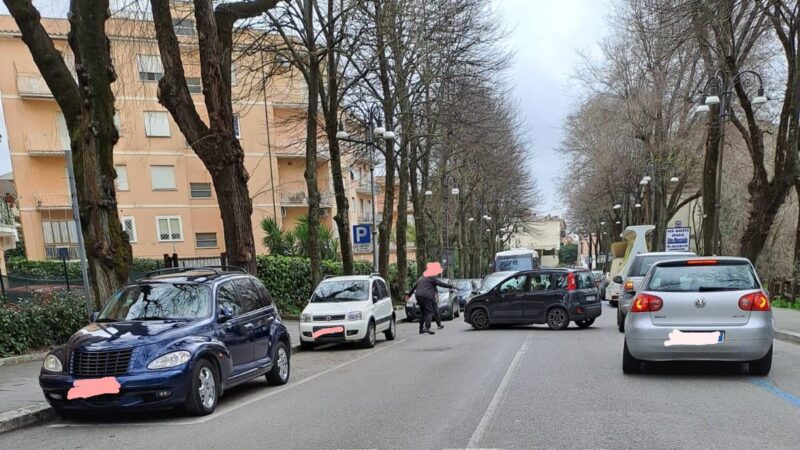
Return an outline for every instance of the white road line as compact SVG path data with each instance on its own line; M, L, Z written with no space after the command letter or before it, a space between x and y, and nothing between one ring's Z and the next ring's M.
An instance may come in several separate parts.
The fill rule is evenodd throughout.
M507 394L510 381L520 363L521 357L526 351L529 343L533 335L529 333L514 357L506 372L482 418L472 435L467 446L468 449L478 449L478 445L495 416L500 405Z
M280 388L270 390L261 395L249 399L224 409L218 410L214 413L210 415L192 420L176 421L159 423L155 422L109 423L105 424L89 423L66 423L52 424L47 427L52 428L81 427L107 427L134 426L166 426L189 425L205 423L264 399L302 385L315 379L347 366L365 358L387 350L406 341L406 339L401 339L390 344L382 346L376 350L365 354L296 382L290 383Z

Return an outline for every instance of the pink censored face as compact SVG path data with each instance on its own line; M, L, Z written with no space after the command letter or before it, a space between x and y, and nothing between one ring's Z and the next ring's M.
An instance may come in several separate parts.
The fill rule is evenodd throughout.
M103 377L105 378L76 380L73 383L73 387L68 391L67 398L70 400L80 398L87 398L105 394L116 394L120 392L120 383L113 377Z
M334 326L336 327L331 327L318 330L314 332L313 331L312 337L316 339L316 338L329 334L344 333L344 327L342 326Z

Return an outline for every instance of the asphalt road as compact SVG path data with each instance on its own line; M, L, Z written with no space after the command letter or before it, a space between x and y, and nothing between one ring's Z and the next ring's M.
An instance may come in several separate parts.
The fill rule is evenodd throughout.
M747 376L741 365L663 364L649 367L647 374L625 377L621 372L622 335L615 330L614 309L607 308L594 328L552 331L540 326L474 332L458 318L435 336L417 335L417 324L400 324L396 342L380 341L374 349L364 350L343 346L298 353L293 358L292 381L284 387L270 387L262 379L226 393L215 414L197 419L170 413L56 422L0 435L0 448L140 448L401 449L492 448L798 448L800 440L800 346L775 341L773 372L764 380Z

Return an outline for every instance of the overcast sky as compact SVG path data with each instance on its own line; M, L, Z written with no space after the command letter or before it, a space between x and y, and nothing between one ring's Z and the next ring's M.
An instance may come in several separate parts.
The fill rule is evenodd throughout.
M565 212L556 188L555 177L569 169L556 151L562 140L562 121L579 99L579 92L572 84L571 78L579 62L578 51L596 53L598 43L606 34L605 20L612 0L493 0L494 7L510 32L506 43L516 52L511 72L513 91L520 108L534 155L531 168L542 195L542 202L538 213L561 214ZM0 173L10 171L6 133L0 113ZM68 3L64 0L38 0L33 3L42 8L45 14L61 10ZM0 13L7 14L5 7L0 2Z
M598 44L606 35L605 19L611 9L611 0L494 0L495 7L511 31L508 42L516 52L512 69L513 90L528 128L530 142L533 148L532 170L542 196L542 202L538 212L542 214L565 214L556 186L556 177L568 169L568 164L562 161L556 149L560 146L562 138L562 122L578 101L580 93L574 86L572 79L579 61L578 51L596 55L598 51Z

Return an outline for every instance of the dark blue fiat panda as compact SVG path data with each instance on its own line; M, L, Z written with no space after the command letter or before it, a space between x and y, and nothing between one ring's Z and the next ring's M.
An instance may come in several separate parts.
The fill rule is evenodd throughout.
M40 376L40 383L46 400L61 415L81 411L163 409L182 407L191 415L204 415L213 412L224 390L259 376L265 376L270 383L280 385L287 383L290 371L290 337L267 290L259 280L239 270L226 267L173 268L154 272L120 289L94 317L93 323L75 333L64 346L56 348L45 358Z

